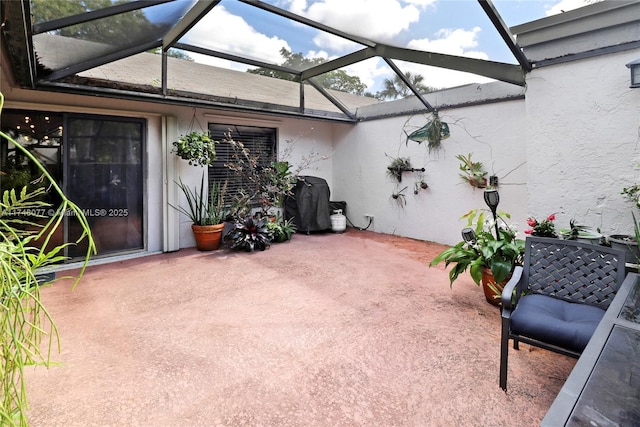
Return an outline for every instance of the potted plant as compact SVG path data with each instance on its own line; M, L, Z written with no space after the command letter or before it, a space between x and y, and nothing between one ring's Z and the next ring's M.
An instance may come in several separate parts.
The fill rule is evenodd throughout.
M172 143L174 147L173 152L181 158L188 161L189 165L210 166L216 158L215 144L219 143L211 138L209 131L203 132L193 131L183 135L176 141Z
M485 188L487 184L487 177L486 179L487 172L483 168L483 164L480 162L474 162L471 158L471 152L466 157L463 155L457 155L456 157L460 162L459 168L462 173L460 173L461 179L465 182L476 188Z
M553 221L555 221L555 214L550 214L545 220L541 221L536 220L534 217L529 217L527 220L527 224L533 228L525 230L524 231L525 234L529 234L534 236L545 237L557 238L558 236Z
M272 236L267 226L268 217L257 217L253 215L248 215L243 218L236 221L234 227L225 237L225 241L229 243L232 250L243 250L249 252L256 250L263 251L270 247Z
M608 236L608 243L614 248L623 250L625 253L625 262L628 264L640 264L640 251L639 247L640 237L640 226L637 221L634 213L632 211L632 215L634 224L634 235L616 234Z
M473 280L477 285L482 284L486 300L490 303L497 306L500 302L500 295L504 286L515 266L522 264L525 244L523 239L516 239L516 232L508 226L503 217L509 218L508 213L501 213L497 215L499 238L494 237L495 222L486 220L484 211L473 210L461 217L467 220L468 227L463 230L464 240L438 254L428 265L433 266L444 261L446 267L453 263L453 268L449 271L450 285L464 272L468 269Z
M285 242L291 240L293 234L296 230L296 227L292 219L285 220L278 212L274 219L266 223L267 229L271 234L273 243L278 243Z
M640 240L640 229L634 213L632 211L632 215L634 224L634 234L613 234L608 237L608 241L611 246L618 249L622 249L625 253L625 260L627 264L640 264L640 250L639 246ZM635 207L640 209L640 184L635 184L629 187L624 187L621 193L626 200L634 203Z
M570 227L569 229L563 228L559 228L559 233L562 238L568 240L575 240L586 243L593 244L599 244L604 236L602 234L595 232L588 227L583 225L576 224L575 220L571 219L569 223Z
M204 173L203 172L200 186L193 189L181 181L176 183L185 196L187 203L187 208L180 206L172 206L191 220L197 249L203 251L215 250L219 248L220 243L225 220L229 214L229 210L225 203L226 181L222 186L218 183L214 183L210 188L209 195L205 193Z

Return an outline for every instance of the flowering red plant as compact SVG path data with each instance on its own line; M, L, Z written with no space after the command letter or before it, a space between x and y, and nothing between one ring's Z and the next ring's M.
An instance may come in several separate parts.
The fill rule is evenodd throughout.
M553 222L555 219L555 214L550 214L544 221L539 222L534 218L530 216L527 220L527 224L532 228L524 231L524 233L536 236L545 237L558 237L558 236L555 230L555 225Z

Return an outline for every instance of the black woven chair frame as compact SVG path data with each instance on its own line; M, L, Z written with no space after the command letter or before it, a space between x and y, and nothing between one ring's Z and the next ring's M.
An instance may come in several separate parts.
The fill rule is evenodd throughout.
M615 296L624 278L624 267L621 280L619 265L619 252L603 246L592 245L566 240L533 237L528 239L528 250L525 254L525 269L523 273L523 280L519 283L518 290L522 292L536 293L551 296L569 301L594 305L606 310Z
M545 295L575 303L592 305L607 310L625 278L625 256L623 251L603 246L552 238L528 237L526 241L524 263L523 267L517 267L510 281L506 284L502 296L502 330L500 376L500 385L506 392L508 349L508 341L513 339L513 347L517 350L519 341L538 347L576 358L580 356L579 352L513 333L510 328L511 313L516 307L521 296L533 293Z

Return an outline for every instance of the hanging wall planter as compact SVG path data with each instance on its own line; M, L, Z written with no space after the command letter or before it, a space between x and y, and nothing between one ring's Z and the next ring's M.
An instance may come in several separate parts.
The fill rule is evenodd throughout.
M181 158L188 161L189 165L210 166L216 158L215 144L218 142L212 139L208 131L192 131L183 135L177 140L172 143L174 147L174 153Z
M391 197L398 205L398 206L403 208L406 204L406 196L404 193L407 189L408 187L404 186L406 187L404 187L398 191L392 194Z
M422 190L426 190L428 188L428 184L423 180L418 181L414 182L414 194L418 195L417 194Z
M409 158L393 158L390 164L387 168L387 175L399 183L402 182L402 174L405 172L424 172L426 168L413 168Z
M402 175L404 171L412 170L411 164L409 158L404 158L400 157L398 158L393 158L390 164L387 168L387 175L399 183L402 181Z
M407 133L405 129L406 139L406 143L408 146L408 141L411 140L420 144L425 141L427 142L429 152L441 149L441 141L449 137L450 133L449 127L447 123L441 121L437 111L432 112L432 119L425 124L425 125L418 129L409 133Z
M476 188L485 188L487 185L487 177L486 179L487 172L483 168L483 164L480 162L474 162L471 158L471 152L466 157L463 155L457 155L456 158L461 162L459 166L461 179L465 182Z

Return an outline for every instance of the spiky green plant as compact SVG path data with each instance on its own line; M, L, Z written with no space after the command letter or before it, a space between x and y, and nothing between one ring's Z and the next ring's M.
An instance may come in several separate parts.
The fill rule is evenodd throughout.
M87 220L81 209L66 197L55 180L33 155L8 135L0 131L0 138L6 139L34 163L49 182L51 190L58 194L61 201L59 205L54 207L38 199L44 192L43 188L28 192L26 186L18 191L14 189L5 191L0 200L0 376L1 385L0 426L28 426L27 414L28 403L24 371L25 367L35 365L50 365L53 347L60 345L58 331L49 313L43 305L40 296L40 289L36 275L40 269L64 260L63 251L65 244L47 250L48 244L67 213L74 215L84 230L77 242L88 239L87 250L82 267L74 283L74 288L83 274L90 256L96 251ZM42 220L48 217L34 215L24 216L24 212L33 212L45 208L54 213L47 221ZM4 104L4 96L0 92L0 115ZM16 211L23 214L16 216Z

